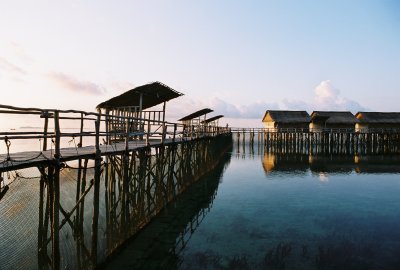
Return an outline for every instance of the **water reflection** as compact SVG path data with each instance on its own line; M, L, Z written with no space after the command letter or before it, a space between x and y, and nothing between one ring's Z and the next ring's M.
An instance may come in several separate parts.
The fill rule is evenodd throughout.
M400 155L359 155L355 156L351 155L327 155L322 153L311 155L291 153L291 154L267 152L263 152L262 165L266 174L276 171L281 172L295 172L297 173L309 170L314 173L321 175L321 173L349 173L353 172L360 173L400 173Z
M201 179L187 190L176 200L158 215L158 217L147 226L125 245L122 250L114 256L105 264L100 267L104 269L179 269L182 262L182 253L191 237L211 209L218 190L218 186L225 169L229 164L231 158L231 154L227 154L222 157L220 162L215 169Z

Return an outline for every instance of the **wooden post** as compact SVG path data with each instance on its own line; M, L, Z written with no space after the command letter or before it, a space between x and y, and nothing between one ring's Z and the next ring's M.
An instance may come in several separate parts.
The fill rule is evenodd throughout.
M47 149L47 142L48 126L48 113L46 110L44 113L45 122L44 125L44 136L43 147L43 151L46 151Z
M101 153L99 145L100 145L99 139L100 125L101 116L100 112L99 112L95 126L96 131L95 144L96 151L95 160L95 171L94 180L93 203L93 208L92 231L92 242L91 251L92 267L94 268L97 263L97 255L98 233L98 228L99 206L99 190L100 186L101 162Z
M83 145L83 137L82 133L83 135L84 121L84 116L82 112L81 114L80 127L80 131L79 142L78 147L82 147Z
M146 145L149 145L149 141L150 137L151 127L150 120L148 120L147 126L146 141Z
M52 209L52 217L53 215L52 224L52 253L53 257L52 264L52 269L56 270L60 268L60 261L59 238L59 217L60 195L60 135L59 116L59 112L55 110L54 115L55 142L54 168L54 178L49 180L53 182L53 191L52 195L53 197L52 204L53 202Z
M173 138L173 142L175 142L176 137L177 125L178 124L174 123L174 129Z

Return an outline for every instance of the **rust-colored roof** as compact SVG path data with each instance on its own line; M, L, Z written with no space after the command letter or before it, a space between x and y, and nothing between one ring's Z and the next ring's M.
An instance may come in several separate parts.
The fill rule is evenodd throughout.
M146 109L178 97L183 95L183 94L175 90L160 82L155 82L137 87L126 92L118 96L112 98L104 102L100 103L97 107L98 109L101 108L115 109L119 107L123 107L140 106L140 99L141 93L143 96L142 105L142 109Z
M266 117L269 116L274 122L283 123L309 123L311 119L310 115L305 111L295 111L275 110L267 110L263 118L263 122L267 122Z
M212 112L214 111L208 108L205 108L190 114L178 120L179 121L184 121L191 120L195 118L199 117L208 113Z

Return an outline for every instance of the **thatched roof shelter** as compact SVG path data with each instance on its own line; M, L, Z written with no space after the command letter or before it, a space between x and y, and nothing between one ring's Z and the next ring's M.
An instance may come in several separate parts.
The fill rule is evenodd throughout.
M294 123L309 123L311 119L309 114L305 111L294 111L274 110L267 110L264 116L262 121L265 122L274 122L287 124Z
M400 112L359 112L356 114L356 118L358 119L360 123L371 124L400 124Z
M127 107L140 106L141 102L141 109L146 109L160 104L183 95L183 94L175 90L160 82L154 82L148 84L137 87L126 92L118 96L112 98L104 102L100 103L97 107L97 109L115 109L119 107Z
M212 117L203 121L202 122L202 123L206 123L207 124L211 122L215 121L225 116L223 115L219 115Z
M208 108L205 108L190 114L178 120L179 121L188 121L199 117L211 112L213 112L214 111Z
M311 122L316 123L337 124L344 124L353 125L358 122L357 118L349 111L314 111L311 115Z

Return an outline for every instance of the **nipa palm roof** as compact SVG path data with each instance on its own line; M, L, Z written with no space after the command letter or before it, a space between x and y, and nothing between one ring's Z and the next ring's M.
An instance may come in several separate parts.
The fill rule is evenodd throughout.
M204 123L209 123L217 120L225 116L223 115L219 115L212 117L201 122Z
M204 108L206 109L202 109L198 111L192 113L178 120L179 121L186 121L191 120L195 118L199 117L208 113L212 112L214 111L208 108Z
M330 124L354 124L358 122L359 122L355 116L349 111L314 111L311 115L311 122L322 122Z
M275 110L267 110L263 118L263 122L268 122L267 117L268 115L272 120L272 121L280 123L309 123L311 119L310 115L305 111L295 111Z
M357 119L362 123L384 124L400 124L400 112L358 112L356 115Z
M112 98L104 102L100 103L97 107L99 109L104 108L113 109L122 107L140 106L140 96L143 95L142 104L142 109L146 109L178 97L184 95L177 91L162 83L157 81L155 82L140 86L130 90L118 96Z

